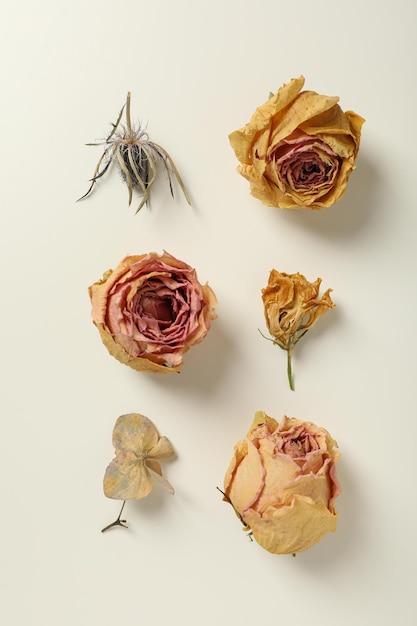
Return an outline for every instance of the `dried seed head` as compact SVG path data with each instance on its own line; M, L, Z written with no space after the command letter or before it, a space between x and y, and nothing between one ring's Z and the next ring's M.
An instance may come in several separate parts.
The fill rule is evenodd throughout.
M173 197L172 175L174 175L183 192L188 204L192 204L179 173L170 155L159 145L151 141L147 133L139 124L137 128L132 126L130 114L130 92L128 92L126 103L122 108L110 135L101 143L92 145L105 145L104 151L95 169L89 189L80 199L87 197L93 189L97 181L106 173L113 161L117 161L122 177L128 186L129 196L129 205L131 204L133 188L143 195L136 212L140 210L145 203L149 203L151 188L157 176L157 165L161 161L166 172L171 193ZM126 124L119 128L122 116L126 110Z
M142 188L141 182L147 189L150 179L150 170L148 157L142 147L136 143L126 142L120 142L120 155L131 180L133 188ZM126 181L126 173L121 169L122 178Z

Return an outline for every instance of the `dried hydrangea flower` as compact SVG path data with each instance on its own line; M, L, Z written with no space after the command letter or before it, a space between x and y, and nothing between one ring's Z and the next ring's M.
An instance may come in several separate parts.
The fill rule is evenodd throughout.
M122 108L110 134L103 142L86 145L105 145L104 152L99 160L93 175L89 189L79 200L83 199L89 195L97 182L108 170L114 160L118 165L122 176L128 187L130 205L132 201L133 188L143 195L142 199L137 209L136 214L142 208L144 204L149 202L151 190L157 176L157 166L161 161L167 174L171 195L174 197L172 179L174 175L183 192L188 204L192 203L179 173L172 159L165 149L151 140L139 123L136 127L131 121L130 105L131 93L128 91L126 103ZM126 124L121 126L121 121L124 110L126 111Z
M253 538L265 549L274 554L294 554L306 550L316 544L328 533L336 530L337 514L334 503L341 490L336 471L336 463L340 457L336 442L325 429L313 423L284 416L279 423L262 411L258 411L245 438L236 444L233 457L226 472L224 483L224 499L232 504L235 511Z
M162 474L160 461L169 460L175 456L172 445L166 437L160 437L156 428L150 419L140 414L132 413L119 416L114 427L112 440L115 450L115 457L107 467L103 482L104 493L106 497L125 501L129 499L140 499L149 495L153 488L153 481L156 480L169 494L174 494L174 489ZM117 520L102 530L105 530L116 525L122 525L120 518L124 504Z
M271 341L287 352L287 370L290 387L294 391L291 359L294 346L316 322L318 318L330 308L335 306L330 296L331 289L328 289L319 299L319 290L321 282L321 277L310 283L301 273L291 274L282 273L274 269L270 273L267 287L262 290L262 298L264 306L264 313L267 327L270 334L275 338Z

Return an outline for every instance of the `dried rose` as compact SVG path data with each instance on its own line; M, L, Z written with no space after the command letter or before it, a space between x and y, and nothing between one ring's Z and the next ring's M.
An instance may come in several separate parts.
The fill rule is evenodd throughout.
M301 76L280 88L277 93L255 111L250 122L243 128L229 135L230 142L240 163L238 170L240 174L249 180L252 194L266 205L287 209L307 208L319 209L333 205L344 193L349 176L355 165L355 160L359 149L361 128L365 120L352 111L343 112L337 103L340 98L320 95L311 91L301 91L305 78Z
M106 497L121 500L145 498L153 490L153 480L157 480L169 493L174 494L174 489L163 476L159 461L166 460L174 457L174 451L170 442L166 437L160 437L156 428L150 419L140 414L133 413L120 416L117 420L113 432L113 444L116 455L106 470L103 484Z
M246 437L236 445L234 455L226 473L224 483L225 499L230 502L257 542L268 551L277 554L293 554L306 550L318 542L328 533L336 530L337 515L334 503L341 490L337 477L335 464L340 455L335 449L337 444L326 430L312 423L284 416L279 423L259 410Z
M330 308L334 308L335 304L331 300L329 288L319 299L319 290L321 282L321 277L310 283L301 273L291 274L285 274L273 269L270 273L267 287L262 290L262 298L264 306L264 313L268 331L275 338L271 341L287 351L287 367L288 377L291 389L294 389L291 360L293 347L309 329L314 325L318 318Z
M192 347L203 340L210 328L212 320L216 318L214 310L217 301L214 293L207 283L203 286L199 283L194 269L166 252L160 255L152 253L135 256L126 256L116 268L105 273L102 279L92 285L89 289L92 306L92 317L109 352L121 362L136 370L157 373L178 372L182 364L183 355Z

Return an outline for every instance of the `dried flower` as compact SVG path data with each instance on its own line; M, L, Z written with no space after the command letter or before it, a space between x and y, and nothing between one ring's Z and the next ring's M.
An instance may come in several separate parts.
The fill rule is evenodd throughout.
M106 470L104 478L104 492L106 497L121 500L145 498L153 490L153 480L159 482L169 493L174 494L174 489L163 476L159 461L168 460L174 457L174 451L172 445L166 437L160 437L156 428L150 419L140 414L132 413L119 416L114 427L112 440L116 455Z
M294 390L291 359L294 346L301 338L316 322L318 318L330 308L334 308L335 304L332 301L330 295L331 289L327 290L320 299L319 292L321 278L317 278L314 283L308 282L304 276L299 273L293 274L285 274L273 269L270 273L267 287L262 290L262 298L264 306L264 313L267 327L270 334L274 337L272 341L287 352L287 369L290 388Z
M103 342L112 356L136 370L157 373L179 372L184 354L193 346L202 341L210 329L212 320L217 317L214 311L217 301L214 293L208 284L201 285L193 268L166 252L160 255L152 253L135 256L126 256L116 268L105 273L102 279L90 286L89 291L92 304L92 318L100 333Z
M106 469L103 484L105 497L124 501L122 508L116 521L105 527L103 531L118 525L123 526L125 521L120 519L124 506L125 501L129 499L141 499L149 495L153 488L153 481L156 480L169 494L174 494L174 490L170 483L163 476L160 461L168 460L174 457L174 451L172 445L166 437L160 437L156 428L150 419L140 414L133 413L120 416L117 420L113 432L113 443L115 450L115 457Z
M275 554L293 554L306 550L318 542L328 533L336 530L337 515L334 503L341 490L337 477L335 464L340 455L336 448L337 444L326 430L312 423L284 416L279 423L262 411L258 411L244 440L237 443L233 457L225 475L224 486L225 501L229 501L257 542L268 551Z
M137 127L131 123L130 105L131 93L128 91L126 103L122 108L110 134L104 141L86 145L105 145L104 151L95 169L89 189L79 200L88 196L97 182L108 170L114 160L118 165L122 176L128 186L129 198L129 205L131 204L133 189L137 190L143 197L135 213L138 213L145 203L149 203L150 193L157 176L157 165L161 161L166 172L171 193L174 197L172 182L172 176L174 175L183 192L188 204L192 204L180 175L172 159L165 149L151 140L146 132L138 123ZM119 126L125 109L126 111L126 125Z
M305 78L301 76L280 88L277 93L255 111L250 122L243 128L234 132L228 137L240 164L237 171L249 181L252 194L266 205L287 209L306 207L310 209L319 209L333 205L344 193L349 176L354 167L360 143L361 128L365 120L352 111L343 112L337 103L339 98L320 95L311 91L301 91Z

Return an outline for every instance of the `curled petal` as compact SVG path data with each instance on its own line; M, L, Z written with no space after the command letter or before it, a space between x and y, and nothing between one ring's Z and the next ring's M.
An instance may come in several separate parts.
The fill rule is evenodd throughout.
M250 182L251 193L265 204L285 209L295 209L303 207L315 209L331 206L343 195L349 177L355 166L355 160L359 149L361 128L365 120L352 111L345 112L338 106L339 97L321 95L312 91L302 91L305 78L301 76L280 88L277 93L257 109L247 125L229 135L230 142L239 161L238 172Z
M193 268L164 251L161 255L154 253L127 257L113 270L106 272L102 279L90 286L89 291L92 307L92 317L104 344L112 356L135 370L156 373L179 372L184 354L193 346L201 342L210 330L212 320L216 319L215 308L217 301L214 293L208 285L201 285Z
M225 492L227 496L232 502L235 509L241 514L257 500L264 486L264 482L265 472L257 449L251 441L245 442L246 454L242 455L240 453L239 444L234 458L226 474L225 485Z
M161 485L166 491L172 495L175 493L174 489L167 479L162 475L162 471L159 463L156 461L148 459L146 463L148 469L153 479Z
M151 455L153 459L162 460L167 460L171 459L175 455L174 450L169 440L165 437L160 437L157 443L152 448L150 451L150 455Z
M275 554L292 554L306 550L316 544L328 533L336 530L337 515L331 513L323 501L316 502L305 496L296 495L290 505L279 509L270 508L261 515L253 510L246 511L243 518L250 528L256 541L266 550Z

